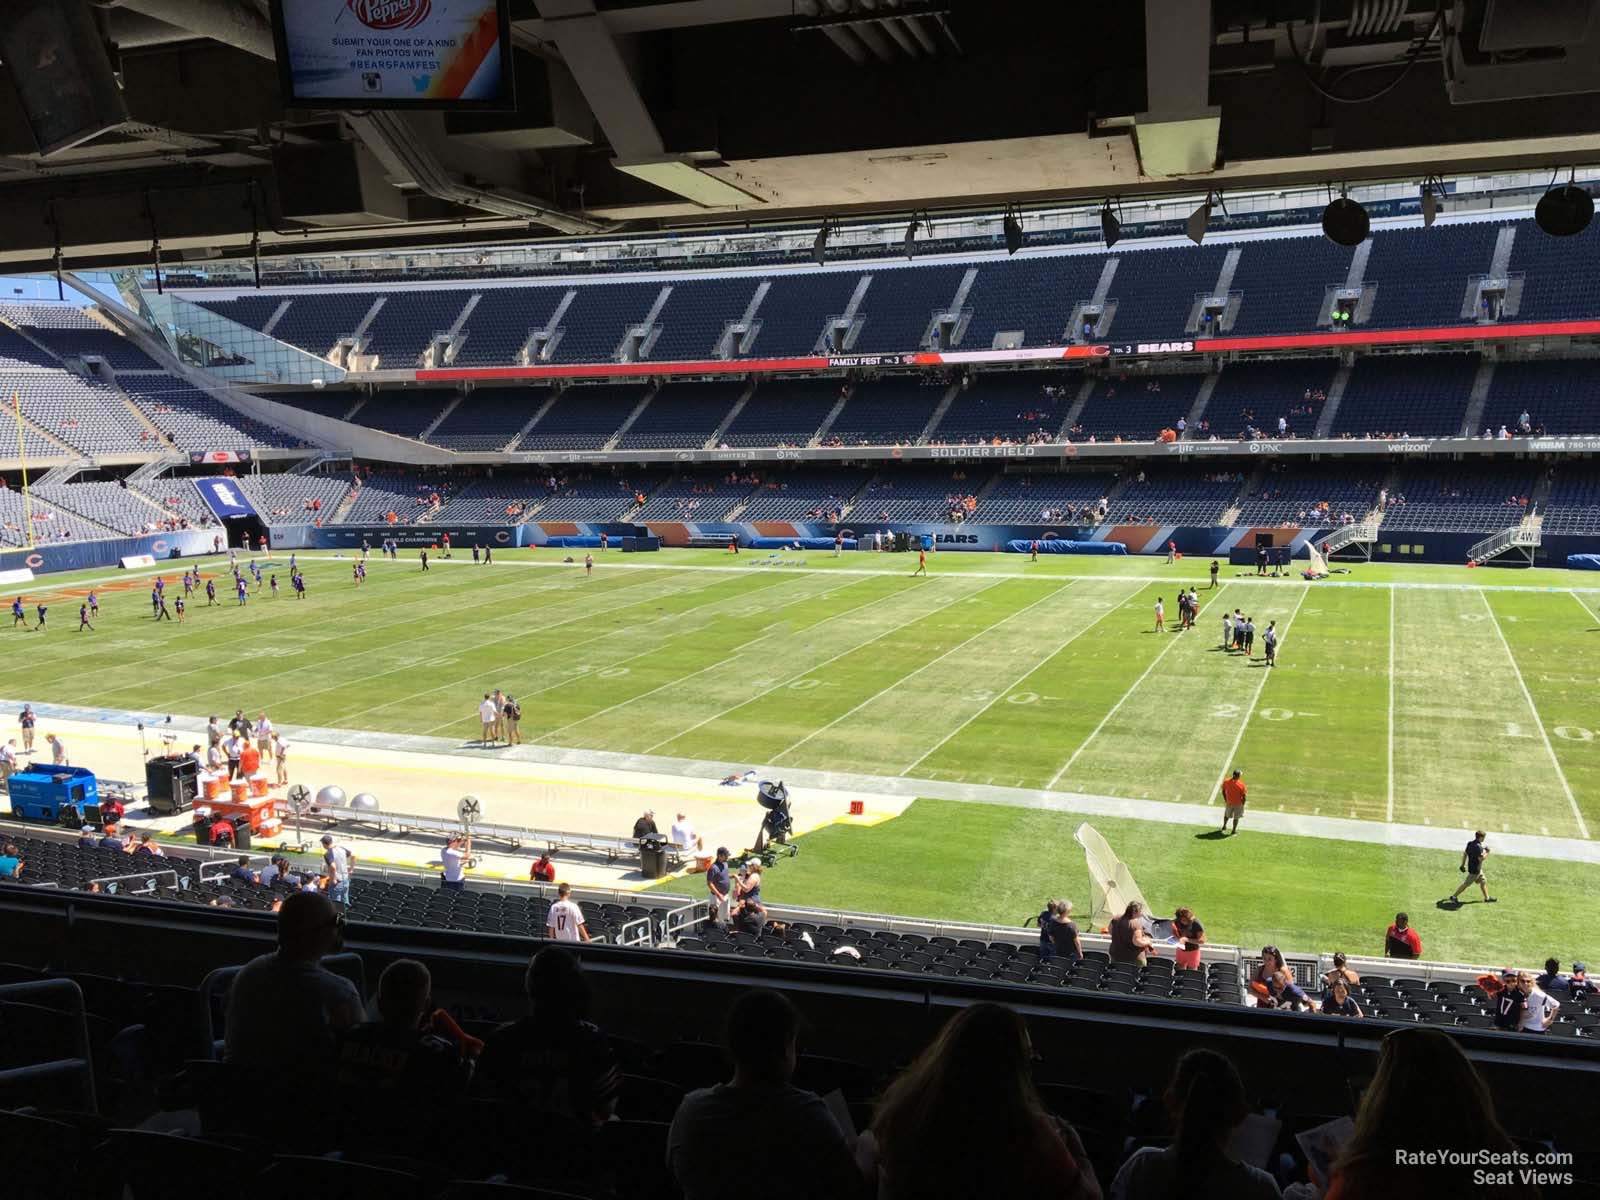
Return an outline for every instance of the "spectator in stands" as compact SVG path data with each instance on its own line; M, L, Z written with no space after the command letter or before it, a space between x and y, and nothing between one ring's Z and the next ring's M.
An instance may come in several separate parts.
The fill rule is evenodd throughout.
M389 963L380 977L376 1003L378 1019L362 1022L339 1033L337 1056L337 1077L339 1084L400 1092L424 1102L455 1098L465 1092L471 1066L458 1043L434 1033L426 1024L433 1011L430 973L424 964L408 958Z
M1520 1025L1523 1032L1545 1033L1555 1021L1561 1005L1538 986L1531 972L1521 971L1518 975L1518 987L1525 997Z
M878 1174L878 1195L896 1200L955 1200L980 1195L1029 1197L1098 1198L1100 1191L1087 1155L1073 1128L1046 1112L1032 1085L1032 1045L1020 1014L1002 1004L978 1003L964 1008L951 1018L928 1048L889 1086L878 1106L862 1159Z
M717 848L714 861L705 874L713 922L719 925L726 925L729 919L732 888L732 881L729 865L729 850L725 845Z
M1138 901L1130 901L1121 916L1112 919L1109 925L1110 943L1109 954L1111 962L1130 963L1144 966L1147 961L1147 952L1153 944L1144 921L1142 906Z
M103 834L96 843L97 848L119 851L124 851L126 847L124 842L118 835L118 828L115 824L109 823L104 826Z
M1575 961L1572 965L1572 973L1568 980L1568 988L1570 995L1574 998L1581 998L1600 994L1600 986L1588 978L1585 962Z
M1206 937L1203 925L1188 906L1176 909L1172 924L1173 934L1177 941L1177 947L1174 953L1175 964L1179 969L1200 970L1202 950Z
M1490 1092L1454 1039L1440 1030L1424 1026L1398 1029L1383 1038L1376 1073L1362 1096L1354 1133L1335 1162L1324 1200L1361 1200L1453 1194L1483 1200L1534 1200L1539 1190L1515 1179L1510 1183L1488 1182L1473 1187L1470 1168L1463 1167L1442 1178L1440 1166L1418 1164L1412 1154L1422 1151L1468 1154L1511 1154L1517 1147L1497 1121Z
M14 844L6 843L0 853L0 880L9 880L14 881L20 878L26 864L25 860L21 856L18 847Z
M94 826L90 824L83 824L80 829L80 838L78 844L79 849L94 849L98 847L99 841Z
M1408 913L1398 912L1385 933L1384 956L1401 959L1419 959L1422 955L1422 944L1416 931L1410 927Z
M530 880L534 882L554 882L556 874L550 851L546 849L530 868Z
M1269 945L1262 949L1262 960L1250 984L1250 990L1257 996L1258 1008L1289 1008L1297 1011L1311 1006L1309 998L1295 981L1293 974L1287 967L1281 951L1275 946Z
M1078 927L1071 918L1074 906L1070 900L1058 899L1055 903L1055 917L1049 928L1053 951L1075 963L1083 960L1084 956Z
M689 1093L680 1104L668 1135L667 1161L687 1200L723 1200L733 1182L760 1178L762 1200L864 1197L868 1192L843 1133L825 1103L815 1094L792 1086L800 1018L790 1001L775 991L755 990L742 993L734 1002L727 1021L726 1046L735 1068L732 1081ZM784 1158L782 1170L771 1171L773 1137L798 1150Z
M471 837L451 836L441 852L442 875L440 884L441 890L449 890L460 891L465 890L465 870L471 859Z
M1322 1002L1321 1009L1322 1014L1358 1018L1364 1017L1364 1013L1358 1003L1351 995L1349 986L1343 978L1336 978L1330 986Z
M225 1060L241 1066L279 1072L286 1063L313 1063L332 1052L338 1032L362 1020L362 1000L354 984L320 966L320 960L340 948L343 922L329 899L315 893L298 893L286 899L278 914L278 948L274 953L263 955L246 964L234 978L227 1005Z
M328 899L335 904L348 904L351 878L355 862L355 856L342 846L336 845L331 835L324 835L320 841L324 849L323 860L323 877Z
M591 941L581 909L570 897L571 889L570 884L563 882L557 887L557 900L548 909L546 923L546 936L553 940L568 942Z
M605 1034L589 1020L590 992L577 955L565 948L547 947L534 955L525 974L528 1014L498 1028L487 1037L473 1082L474 1095L517 1105L528 1119L555 1116L601 1125L611 1119L621 1084L621 1072Z
M1358 986L1360 982L1359 974L1347 966L1347 956L1342 952L1336 952L1333 957L1333 968L1323 975L1323 983L1326 995L1331 989L1334 983L1342 980L1350 989Z
M154 842L151 834L147 832L139 834L138 841L132 852L136 855L148 855L154 857L165 857L164 851L160 845Z
M1558 998L1570 995L1570 977L1561 973L1559 960L1550 957L1544 964L1544 971L1535 980L1539 988L1547 994L1552 994Z
M255 885L260 883L260 875L250 867L249 855L238 857L236 865L229 873L230 878L249 885Z
M300 877L292 872L290 863L286 856L276 855L271 858L267 867L262 870L260 881L264 886L272 886L281 880L286 886L299 887Z
M1229 1138L1250 1113L1240 1075L1228 1057L1209 1049L1195 1049L1185 1054L1179 1061L1163 1098L1175 1134L1169 1146L1139 1148L1126 1160L1110 1187L1113 1200L1163 1200L1180 1195L1197 1200L1275 1200L1281 1193L1273 1177L1257 1167L1242 1163L1228 1153Z

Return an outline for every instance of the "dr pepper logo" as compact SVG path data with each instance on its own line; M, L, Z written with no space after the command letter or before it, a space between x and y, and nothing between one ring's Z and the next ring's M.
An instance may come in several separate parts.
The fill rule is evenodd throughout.
M362 24L374 30L401 30L414 28L428 17L433 0L347 0L348 8Z

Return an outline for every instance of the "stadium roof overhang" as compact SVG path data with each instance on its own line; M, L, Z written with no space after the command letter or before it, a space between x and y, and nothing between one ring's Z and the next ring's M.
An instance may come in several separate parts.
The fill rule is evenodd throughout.
M76 268L150 261L157 246L167 261L382 246L421 246L812 221L825 217L974 210L1269 187L1555 168L1600 163L1600 16L1580 28L1503 23L1516 7L1477 0L1266 4L1258 0L1158 0L1075 9L1069 21L1030 0L511 0L519 110L512 114L357 114L282 107L265 0L60 0L95 5L131 120L57 155L40 155L17 103L0 103L0 260L16 270L49 268L59 252Z

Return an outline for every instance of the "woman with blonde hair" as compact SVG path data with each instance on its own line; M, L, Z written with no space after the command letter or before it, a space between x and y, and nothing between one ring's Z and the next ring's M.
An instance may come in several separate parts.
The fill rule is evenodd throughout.
M1453 1038L1439 1030L1421 1027L1396 1030L1384 1038L1375 1075L1362 1098L1354 1134L1335 1163L1324 1200L1386 1200L1399 1196L1411 1200L1462 1200L1535 1200L1538 1189L1517 1181L1474 1184L1469 1167L1456 1170L1406 1163L1407 1152L1432 1151L1471 1153L1511 1152L1517 1148L1496 1119L1489 1090Z
M1093 1169L1074 1130L1044 1110L1032 1083L1032 1046L1023 1019L1012 1008L981 1002L964 1008L949 1020L928 1048L890 1085L880 1103L872 1126L880 1200L967 1200L976 1196L1098 1200L1100 1192Z

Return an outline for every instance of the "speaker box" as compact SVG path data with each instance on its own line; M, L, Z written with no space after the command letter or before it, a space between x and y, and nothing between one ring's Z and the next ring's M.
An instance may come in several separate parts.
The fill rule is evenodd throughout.
M199 764L190 756L153 758L146 762L146 783L150 813L154 815L168 815L188 811L197 797Z
M79 144L130 119L115 74L87 0L14 0L0 23L0 53L40 154L46 155Z

